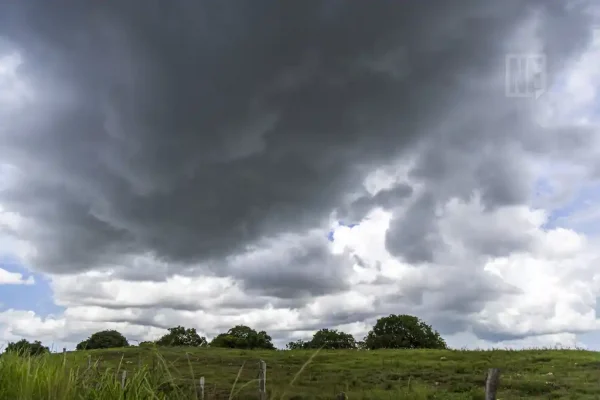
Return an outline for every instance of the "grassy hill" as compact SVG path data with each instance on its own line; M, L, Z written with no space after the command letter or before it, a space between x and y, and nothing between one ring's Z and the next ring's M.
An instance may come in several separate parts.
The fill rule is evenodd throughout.
M228 399L233 389L235 399L258 399L258 363L261 358L267 363L267 390L269 399L334 399L342 390L351 399L483 399L486 370L491 367L502 368L499 399L600 399L600 353L568 350L486 351L398 350L366 351L309 351L253 351L183 348L154 350L134 347L132 348L68 353L28 360L5 356L0 359L0 399L62 399L149 399L154 398L195 399L194 385L202 375L205 379L205 399ZM123 369L127 371L126 398L122 394L121 379ZM88 356L93 365L88 366Z

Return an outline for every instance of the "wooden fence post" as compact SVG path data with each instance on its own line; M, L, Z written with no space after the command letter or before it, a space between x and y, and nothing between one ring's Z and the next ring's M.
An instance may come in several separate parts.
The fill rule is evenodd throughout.
M500 372L499 368L490 368L488 372L485 389L485 400L496 400L496 396L499 384Z
M259 362L260 369L259 376L259 394L260 400L266 400L267 398L266 387L266 365L265 361L261 360Z
M337 395L336 400L347 400L347 398L345 392L341 392Z
M204 391L205 383L205 379L202 375L199 380L199 385L200 399L203 400L204 400Z
M124 389L126 384L127 375L127 371L125 369L122 373L121 382L121 388Z
M88 355L87 360L88 358L88 369L90 369L92 364L91 361L91 355Z

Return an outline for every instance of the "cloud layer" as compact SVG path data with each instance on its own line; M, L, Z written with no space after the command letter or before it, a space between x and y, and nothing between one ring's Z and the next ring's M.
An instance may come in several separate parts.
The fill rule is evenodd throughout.
M450 338L468 334L486 343L589 332L599 328L595 311L600 279L594 268L598 255L595 235L569 226L548 226L556 207L568 203L580 188L597 180L599 144L589 106L596 99L584 82L598 79L591 71L594 12L586 2L507 1L350 2L312 1L284 4L274 1L216 3L173 1L167 6L131 0L117 3L80 2L76 5L0 3L0 250L50 279L55 301L65 312L45 319L23 310L5 310L5 336L38 335L71 344L78 335L111 323L140 338L159 334L166 327L185 323L211 335L239 321L271 330L279 341L326 326L340 326L360 336L378 316L400 312L417 313ZM506 54L543 53L547 60L547 91L541 99L506 97ZM326 234L340 220L359 225L353 228L337 227L332 245Z

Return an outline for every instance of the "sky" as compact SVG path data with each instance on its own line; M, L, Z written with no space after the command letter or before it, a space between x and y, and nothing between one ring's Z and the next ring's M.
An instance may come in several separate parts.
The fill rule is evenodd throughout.
M378 318L392 314L413 314L435 327L453 348L600 347L600 153L598 88L600 84L600 15L594 1L503 0L352 1L316 0L283 3L273 0L215 2L174 0L167 2L30 1L25 3L0 0L0 344L27 337L58 349L71 348L97 330L117 329L132 341L155 340L175 325L193 327L209 339L239 323L270 333L278 347L324 328L338 328L361 340ZM507 60L516 58L532 68L520 76ZM524 78L523 92L506 91L510 81Z

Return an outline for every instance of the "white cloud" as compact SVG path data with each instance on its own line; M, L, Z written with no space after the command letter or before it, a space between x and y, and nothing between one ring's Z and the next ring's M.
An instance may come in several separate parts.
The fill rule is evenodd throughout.
M0 206L0 256L5 255L10 255L20 260L27 261L35 252L35 248L30 243L25 240L23 240L13 234L16 229L23 224L23 219L18 214L6 211L3 208L1 203ZM2 169L0 167L0 188L4 176L2 173Z
M0 285L31 285L35 284L34 276L30 276L27 278L24 277L22 273L10 272L4 269L0 268Z

